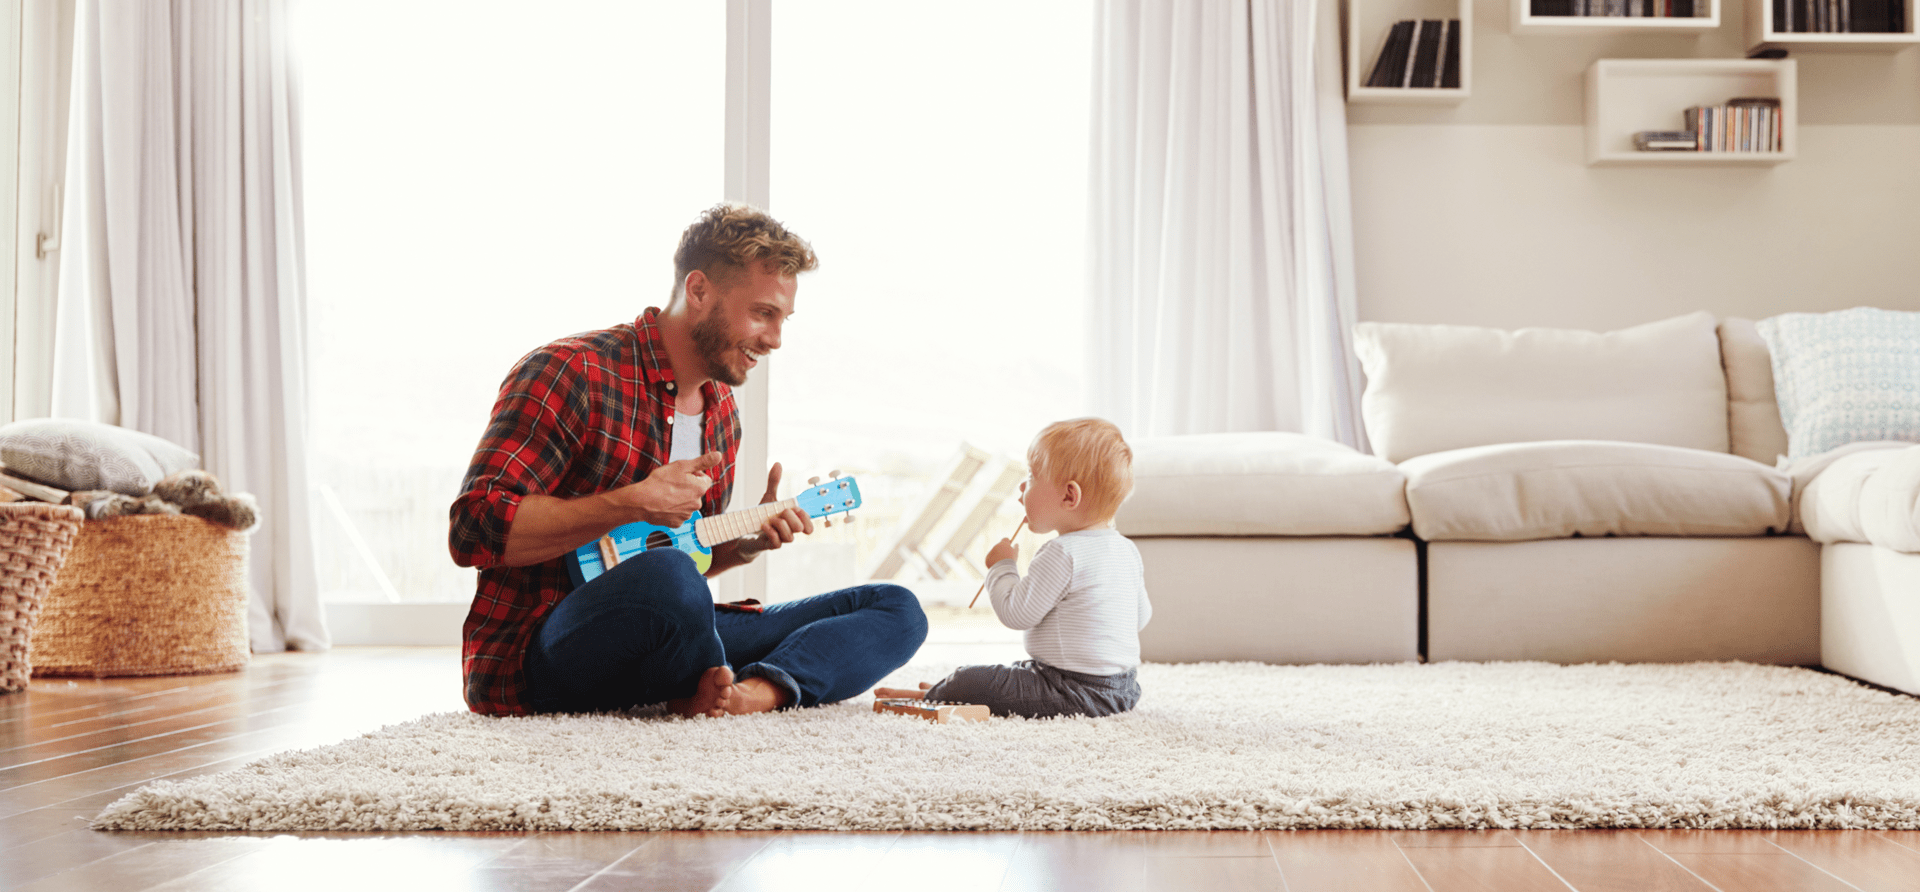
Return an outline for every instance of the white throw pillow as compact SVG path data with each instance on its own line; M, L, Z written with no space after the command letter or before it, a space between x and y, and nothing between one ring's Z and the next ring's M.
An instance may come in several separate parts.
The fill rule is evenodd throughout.
M1132 443L1134 490L1116 517L1116 528L1127 536L1361 536L1391 534L1408 526L1403 474L1389 462L1335 442L1296 433L1258 432L1141 438Z
M1770 348L1774 381L1780 412L1789 440L1789 458L1811 457L1854 442L1892 440L1920 442L1920 312L1856 308L1828 313L1789 313L1763 320L1756 326Z
M1727 453L1646 444L1604 441L1554 441L1483 446L1425 455L1403 463L1414 533L1427 541L1518 541L1589 536L1737 537L1786 531L1792 482L1784 471Z
M199 456L177 445L147 433L91 421L43 418L18 421L0 427L0 461L13 473L53 487L69 490L109 490L131 495L144 495L157 481L175 472L199 468Z
M1368 379L1363 396L1363 418L1376 453L1396 463L1428 453L1489 444L1568 439L1618 440L1727 452L1729 443L1727 392L1714 316L1701 312L1612 332L1531 328L1512 331L1468 326L1364 323L1355 326L1355 347Z

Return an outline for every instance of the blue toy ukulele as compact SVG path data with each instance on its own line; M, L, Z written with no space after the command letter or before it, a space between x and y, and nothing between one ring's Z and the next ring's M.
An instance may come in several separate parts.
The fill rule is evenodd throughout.
M597 540L578 547L566 565L576 588L600 575L623 560L649 550L666 547L679 549L691 555L702 574L711 564L713 547L754 533L769 518L789 508L799 508L812 518L829 520L833 515L846 514L861 505L861 494L853 477L840 477L836 470L825 483L818 476L810 479L808 488L794 497L712 517L703 517L696 511L677 529L642 522L626 523Z

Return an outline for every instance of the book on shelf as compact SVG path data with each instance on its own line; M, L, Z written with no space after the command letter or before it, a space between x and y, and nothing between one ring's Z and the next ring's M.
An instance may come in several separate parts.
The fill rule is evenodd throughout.
M1415 52L1406 72L1405 87L1432 87L1436 85L1440 65L1441 33L1443 22L1438 20L1421 20L1417 27Z
M1906 0L1771 0L1774 33L1908 33Z
M1414 21L1398 21L1390 28L1365 86L1372 87L1389 87L1398 85L1398 75L1402 72L1404 63L1396 59L1410 42Z
M1636 133L1634 138L1635 148L1640 151L1697 151L1697 137L1693 131L1643 131Z
M1394 88L1459 88L1461 66L1461 37L1459 19L1400 20L1390 27L1364 86Z
M1695 134L1696 152L1783 152L1784 142L1780 100L1773 97L1739 97L1717 106L1697 106L1687 109L1684 114L1686 126Z
M1533 16L1672 18L1691 18L1700 16L1710 0L1530 0L1530 8Z

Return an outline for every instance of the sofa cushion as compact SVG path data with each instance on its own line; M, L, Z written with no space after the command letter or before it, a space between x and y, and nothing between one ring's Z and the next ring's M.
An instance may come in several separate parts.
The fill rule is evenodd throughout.
M1116 528L1127 536L1323 536L1391 534L1405 528L1409 520L1402 472L1386 461L1325 439L1292 433L1257 432L1143 438L1133 442L1135 489L1116 516Z
M1852 442L1890 440L1920 442L1920 313L1861 308L1825 313L1791 313L1764 319L1756 325L1770 347L1777 399L1789 443L1788 455L1795 459L1817 455Z
M1754 320L1732 317L1721 320L1718 327L1722 361L1728 386L1729 450L1732 454L1773 465L1788 452L1788 438L1776 399L1770 351Z
M1727 388L1715 320L1709 313L1697 313L1607 333L1535 328L1512 331L1464 326L1363 323L1355 326L1355 348L1368 377L1362 403L1364 423L1376 453L1396 463L1421 455L1473 446L1530 441L1580 439L1639 442L1725 452L1729 449Z
M1781 470L1727 453L1659 445L1602 441L1552 441L1481 446L1425 455L1403 463L1414 533L1430 541L1515 541L1586 536L1752 537L1785 530L1789 521L1790 477Z
M1863 444L1863 448L1835 459L1807 484L1799 500L1799 518L1808 536L1821 543L1854 542L1867 543L1903 553L1920 553L1920 446L1877 448Z

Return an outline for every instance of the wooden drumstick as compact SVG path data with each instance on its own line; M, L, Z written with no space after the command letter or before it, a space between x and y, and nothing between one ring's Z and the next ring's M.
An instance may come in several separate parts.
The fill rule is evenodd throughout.
M982 585L970 601L968 607L972 609L986 586L986 580L983 579ZM1019 535L1027 520L1023 517L1013 534L1008 537L1009 540Z

